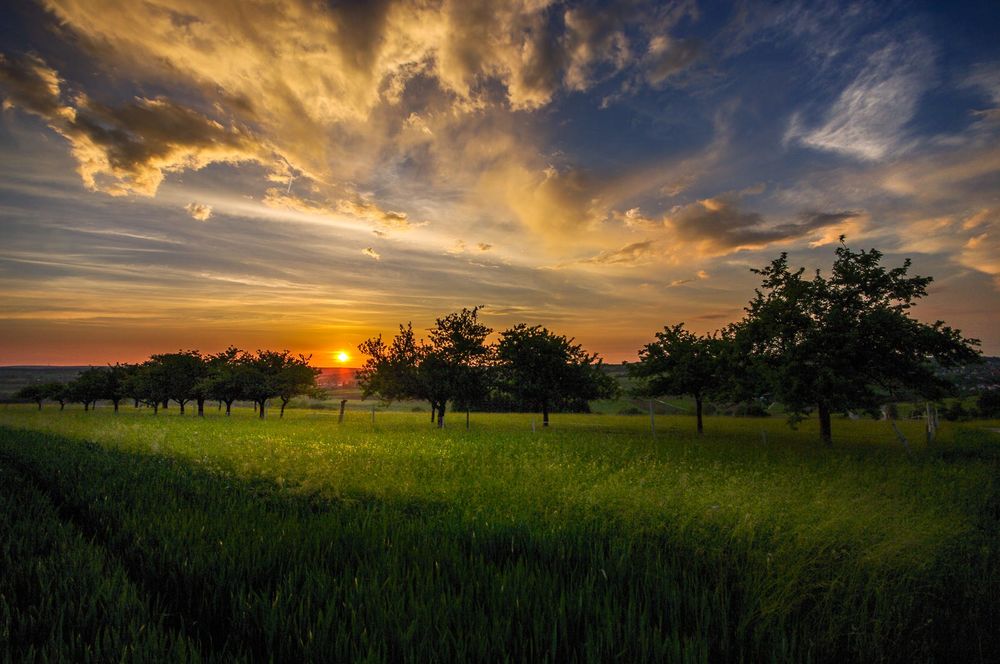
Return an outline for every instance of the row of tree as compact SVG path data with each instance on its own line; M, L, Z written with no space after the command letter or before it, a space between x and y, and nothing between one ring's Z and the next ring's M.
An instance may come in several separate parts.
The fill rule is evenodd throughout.
M910 261L890 270L881 264L883 254L876 250L852 252L841 239L830 276L789 269L786 253L756 272L763 280L740 320L712 334L696 335L679 324L667 327L639 351L639 362L628 365L636 396L690 395L695 399L697 430L703 432L703 403L708 399L735 402L781 402L794 422L815 411L823 442L832 443L831 413L875 409L896 400L939 399L952 387L939 370L979 360L978 343L940 321L928 325L912 318L909 311L926 293L931 277L909 276ZM432 421L443 427L447 407L468 411L505 401L514 409L542 411L543 426L549 426L549 412L616 395L620 385L602 369L601 359L567 338L541 327L519 324L500 333L494 343L486 342L493 331L478 319L479 306L438 318L426 341L417 337L409 323L387 343L381 335L360 343L359 350L368 358L356 376L365 396L375 395L386 401L409 399L429 401ZM228 413L234 400L252 400L262 416L269 399L281 398L281 413L293 396L315 393L318 370L308 367L308 358L275 351L244 352L231 347L219 354L204 356L193 350L153 356L143 364L88 369L68 385L33 386L20 394L24 398L80 401L86 408L97 399L111 400L115 407L125 398L157 408L173 399L183 408L193 400L202 414L206 399L224 402Z
M763 279L741 320L711 334L696 335L679 324L667 327L639 351L639 362L628 365L636 396L689 395L695 399L697 430L703 432L703 405L706 399L736 402L775 401L783 404L793 423L809 413L817 413L823 443L832 444L832 413L876 409L882 404L904 398L940 399L951 387L938 370L979 360L978 341L966 338L940 321L928 325L911 318L910 310L926 293L931 277L909 276L910 261L890 270L881 264L883 254L876 250L852 252L841 240L830 277L790 269L784 253L762 269L753 271ZM380 335L358 346L369 358L357 376L365 394L388 400L417 399L429 401L441 427L448 402L463 410L499 394L517 400L520 406L540 410L546 427L550 408L575 400L611 397L618 387L601 368L601 359L542 327L519 325L500 333L497 343L485 343L492 330L478 321L476 307L438 319L426 342L417 339L408 324L387 344Z
M146 362L135 364L117 364L105 367L92 367L83 371L73 380L65 384L59 382L27 386L16 395L37 402L40 410L45 400L57 401L63 408L67 402L82 403L86 411L99 400L111 401L116 413L122 401L132 401L137 408L141 403L153 408L154 413L174 400L183 414L188 403L196 403L198 416L203 416L205 401L216 401L225 405L228 416L234 401L254 401L261 419L265 416L266 404L273 399L280 399L280 413L282 417L289 400L300 395L318 395L316 381L319 370L309 366L309 358L284 351L259 350L253 354L230 346L224 351L211 355L203 355L194 350L152 355Z
M614 397L618 391L618 382L603 370L600 358L595 354L589 354L571 339L551 332L544 327L519 324L500 333L496 343L487 344L487 338L494 331L478 320L479 306L438 318L426 341L417 338L411 324L400 325L398 334L388 343L379 335L360 344L359 349L368 358L356 376L366 398L374 394L386 401L409 399L429 401L431 408L431 419L443 428L448 404L459 410L479 409L485 404L505 399L518 410L541 410L544 426L549 426L549 412L594 399Z

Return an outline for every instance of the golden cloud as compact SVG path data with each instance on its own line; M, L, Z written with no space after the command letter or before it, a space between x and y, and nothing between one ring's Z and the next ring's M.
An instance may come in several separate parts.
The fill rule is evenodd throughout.
M211 205L193 202L185 206L185 209L192 218L199 221L207 221L212 215L213 209Z
M78 165L78 171L86 188L116 196L134 194L154 196L166 172L200 169L214 162L235 163L252 161L269 164L273 159L269 151L251 132L236 126L225 126L204 115L166 99L139 98L118 107L105 106L80 93L68 102L62 100L61 80L56 72L34 55L15 60L0 56L0 81L7 91L6 103L43 118L51 128L67 140Z

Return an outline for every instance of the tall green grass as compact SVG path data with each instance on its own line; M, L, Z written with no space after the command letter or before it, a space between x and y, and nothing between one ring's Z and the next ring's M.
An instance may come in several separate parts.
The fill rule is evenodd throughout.
M997 455L987 433L946 427L936 448L904 454L887 423L838 421L839 447L829 451L814 444L815 431L789 431L782 422L712 418L705 438L690 434L690 417L659 418L656 440L642 417L559 416L552 430L531 432L531 416L473 415L470 431L459 422L438 432L418 414L350 414L343 426L327 413L292 412L283 420L256 421L249 413L201 419L138 413L45 413L10 408L0 412L0 461L60 508L66 527L91 534L95 546L124 570L150 616L160 616L167 632L197 644L197 655L210 659L344 659L720 661L979 660L997 659L998 521ZM918 425L902 424L913 442L920 441Z

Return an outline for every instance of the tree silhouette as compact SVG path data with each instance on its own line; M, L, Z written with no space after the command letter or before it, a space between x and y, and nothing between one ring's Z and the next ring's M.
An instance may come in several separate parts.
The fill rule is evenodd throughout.
M486 389L485 374L488 367L490 352L484 342L492 330L478 321L479 306L439 318L429 332L429 344L417 340L410 325L400 325L400 333L387 345L380 335L365 341L357 348L369 357L356 375L365 396L378 395L382 400L416 399L429 401L432 409L432 419L436 413L438 427L443 427L447 403L456 399L467 405Z
M522 403L542 410L544 428L549 426L549 413L553 406L566 402L612 397L617 391L617 382L601 369L601 359L596 355L589 354L567 337L555 334L543 327L519 324L501 333L496 349L497 371L500 389Z
M830 278L824 278L818 269L810 280L803 277L804 269L790 270L785 252L757 273L763 280L742 321L734 327L737 343L763 387L785 405L793 421L814 407L818 413L822 442L832 445L831 412L854 408L873 409L899 390L910 390L927 398L939 398L951 385L934 371L937 365L948 367L978 360L977 340L963 338L960 332L939 321L928 325L910 317L910 309L925 293L932 277L908 276L911 261L907 258L901 267L888 269L881 265L882 253L876 250L853 252L841 240Z
M719 390L724 382L722 367L723 346L726 342L723 337L716 335L696 335L684 329L680 323L655 334L656 341L645 346L639 352L640 362L629 365L629 374L644 380L639 392L648 396L677 395L690 395L695 399L696 411L696 427L699 434L703 433L703 401L705 397Z

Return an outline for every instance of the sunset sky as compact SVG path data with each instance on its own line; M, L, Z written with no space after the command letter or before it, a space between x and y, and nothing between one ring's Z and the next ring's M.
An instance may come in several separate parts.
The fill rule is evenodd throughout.
M406 2L40 0L2 3L0 26L0 364L78 364L131 361L180 348L290 348L328 366L368 337L410 320L418 330L462 306L486 305L482 316L494 329L527 321L573 337L612 362L628 359L664 325L683 321L695 331L711 331L739 318L758 281L749 270L788 250L792 265L828 268L840 233L856 248L878 247L894 265L911 256L915 272L936 277L918 318L945 320L1000 355L1000 7L995 3L561 3L542 0Z

